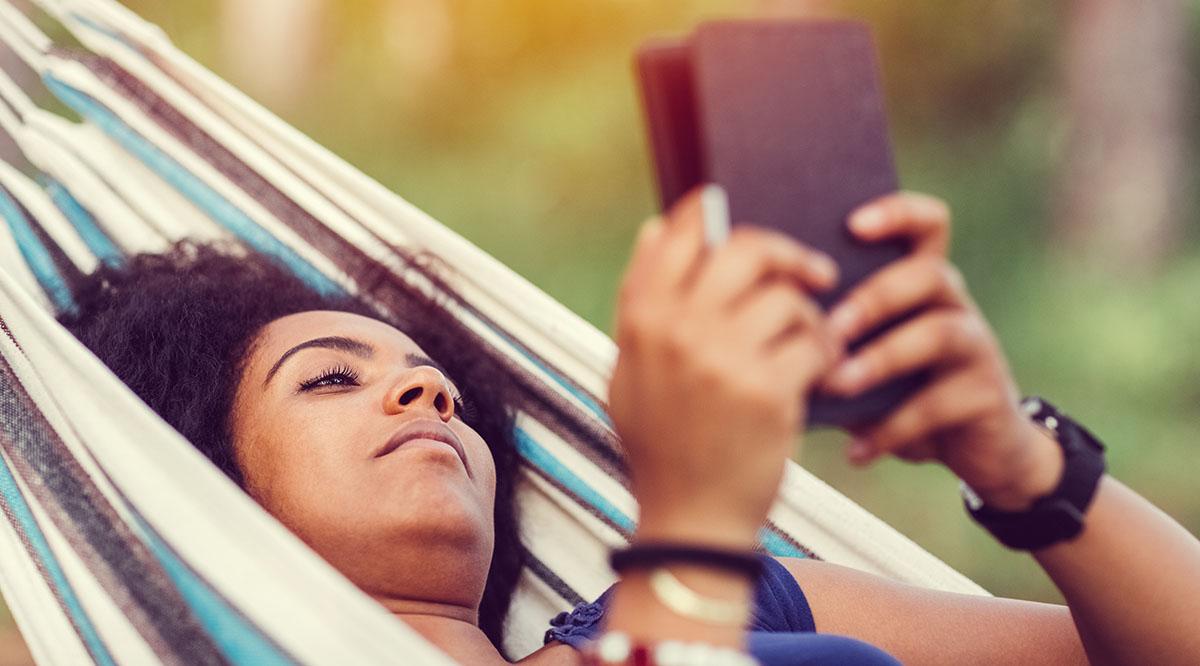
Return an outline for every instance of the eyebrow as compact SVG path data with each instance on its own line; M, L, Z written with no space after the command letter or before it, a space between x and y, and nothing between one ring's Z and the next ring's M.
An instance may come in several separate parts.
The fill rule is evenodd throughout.
M309 340L299 344L284 352L268 372L263 383L264 389L286 360L298 352L310 348L322 348L348 352L365 359L372 358L375 350L372 346L362 341L342 336L328 336ZM409 353L404 357L410 367L428 366L434 368L453 384L455 383L445 368L432 359L421 354Z
M306 341L295 346L284 352L267 373L263 383L264 388L288 358L303 350L311 348L324 348L347 352L365 359L371 358L374 354L374 349L371 345L355 339L342 336L327 336Z

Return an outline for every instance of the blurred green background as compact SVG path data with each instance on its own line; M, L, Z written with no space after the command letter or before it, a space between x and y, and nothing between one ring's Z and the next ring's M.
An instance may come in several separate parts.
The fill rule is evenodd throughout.
M944 196L955 212L954 258L1003 343L1023 392L1045 394L1109 443L1111 471L1195 532L1200 532L1195 451L1200 425L1200 238L1195 221L1197 109L1200 4L1194 0L945 2L686 0L355 0L229 0L222 2L130 0L125 3L167 32L183 50L367 173L491 253L601 328L609 330L614 292L636 226L655 211L655 197L631 66L631 51L649 34L682 32L704 18L727 16L842 16L869 22L878 43L898 167L904 187ZM1052 601L1062 599L1031 559L1006 552L966 519L957 498L956 481L943 469L885 461L866 471L850 468L841 458L842 435L819 432L806 438L801 464L997 595Z

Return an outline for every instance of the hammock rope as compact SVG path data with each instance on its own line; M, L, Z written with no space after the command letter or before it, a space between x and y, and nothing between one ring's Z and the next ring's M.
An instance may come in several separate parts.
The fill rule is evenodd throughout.
M119 265L131 253L160 250L179 238L233 239L276 258L319 291L354 293L386 312L397 307L404 284L444 291L451 310L512 375L520 389L516 438L522 461L518 493L522 540L531 557L513 602L505 644L511 655L536 650L549 617L579 601L593 599L614 580L605 553L630 537L637 515L619 445L602 407L616 348L606 336L490 256L304 136L177 50L162 32L112 0L35 0L34 4L65 27L88 51L60 49L14 6L0 1L0 40L40 76L47 89L85 120L76 124L41 108L6 74L0 76L0 127L13 138L29 164L0 168L0 397L0 587L39 663L385 663L448 663L442 654L384 611L255 504L139 400L52 318L73 307L73 283L102 264ZM779 556L815 556L920 585L977 594L982 589L793 463L761 536L764 550ZM405 261L398 249L431 252L449 268L436 277Z

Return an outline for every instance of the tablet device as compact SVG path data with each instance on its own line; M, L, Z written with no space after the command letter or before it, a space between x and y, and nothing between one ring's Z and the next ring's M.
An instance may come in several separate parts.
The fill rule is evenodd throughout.
M728 191L731 219L779 230L831 255L840 266L842 278L837 289L816 298L827 309L865 277L911 250L906 241L862 244L846 229L846 215L863 203L898 189L872 39L865 24L847 21L739 20L703 23L687 38L651 40L638 49L636 63L661 203L664 211L696 184L715 181ZM877 420L922 385L925 377L914 374L849 401L815 393L809 408L809 424L846 426ZM896 322L860 338L854 350L868 343Z

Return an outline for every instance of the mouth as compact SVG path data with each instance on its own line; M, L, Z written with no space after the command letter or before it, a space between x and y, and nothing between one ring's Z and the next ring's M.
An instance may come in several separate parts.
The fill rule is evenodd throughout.
M464 446L461 441L452 430L440 422L423 419L406 425L394 434L381 448L377 450L373 457L377 459L388 455L408 442L416 440L429 440L444 443L453 449L457 454L460 460L468 471Z

